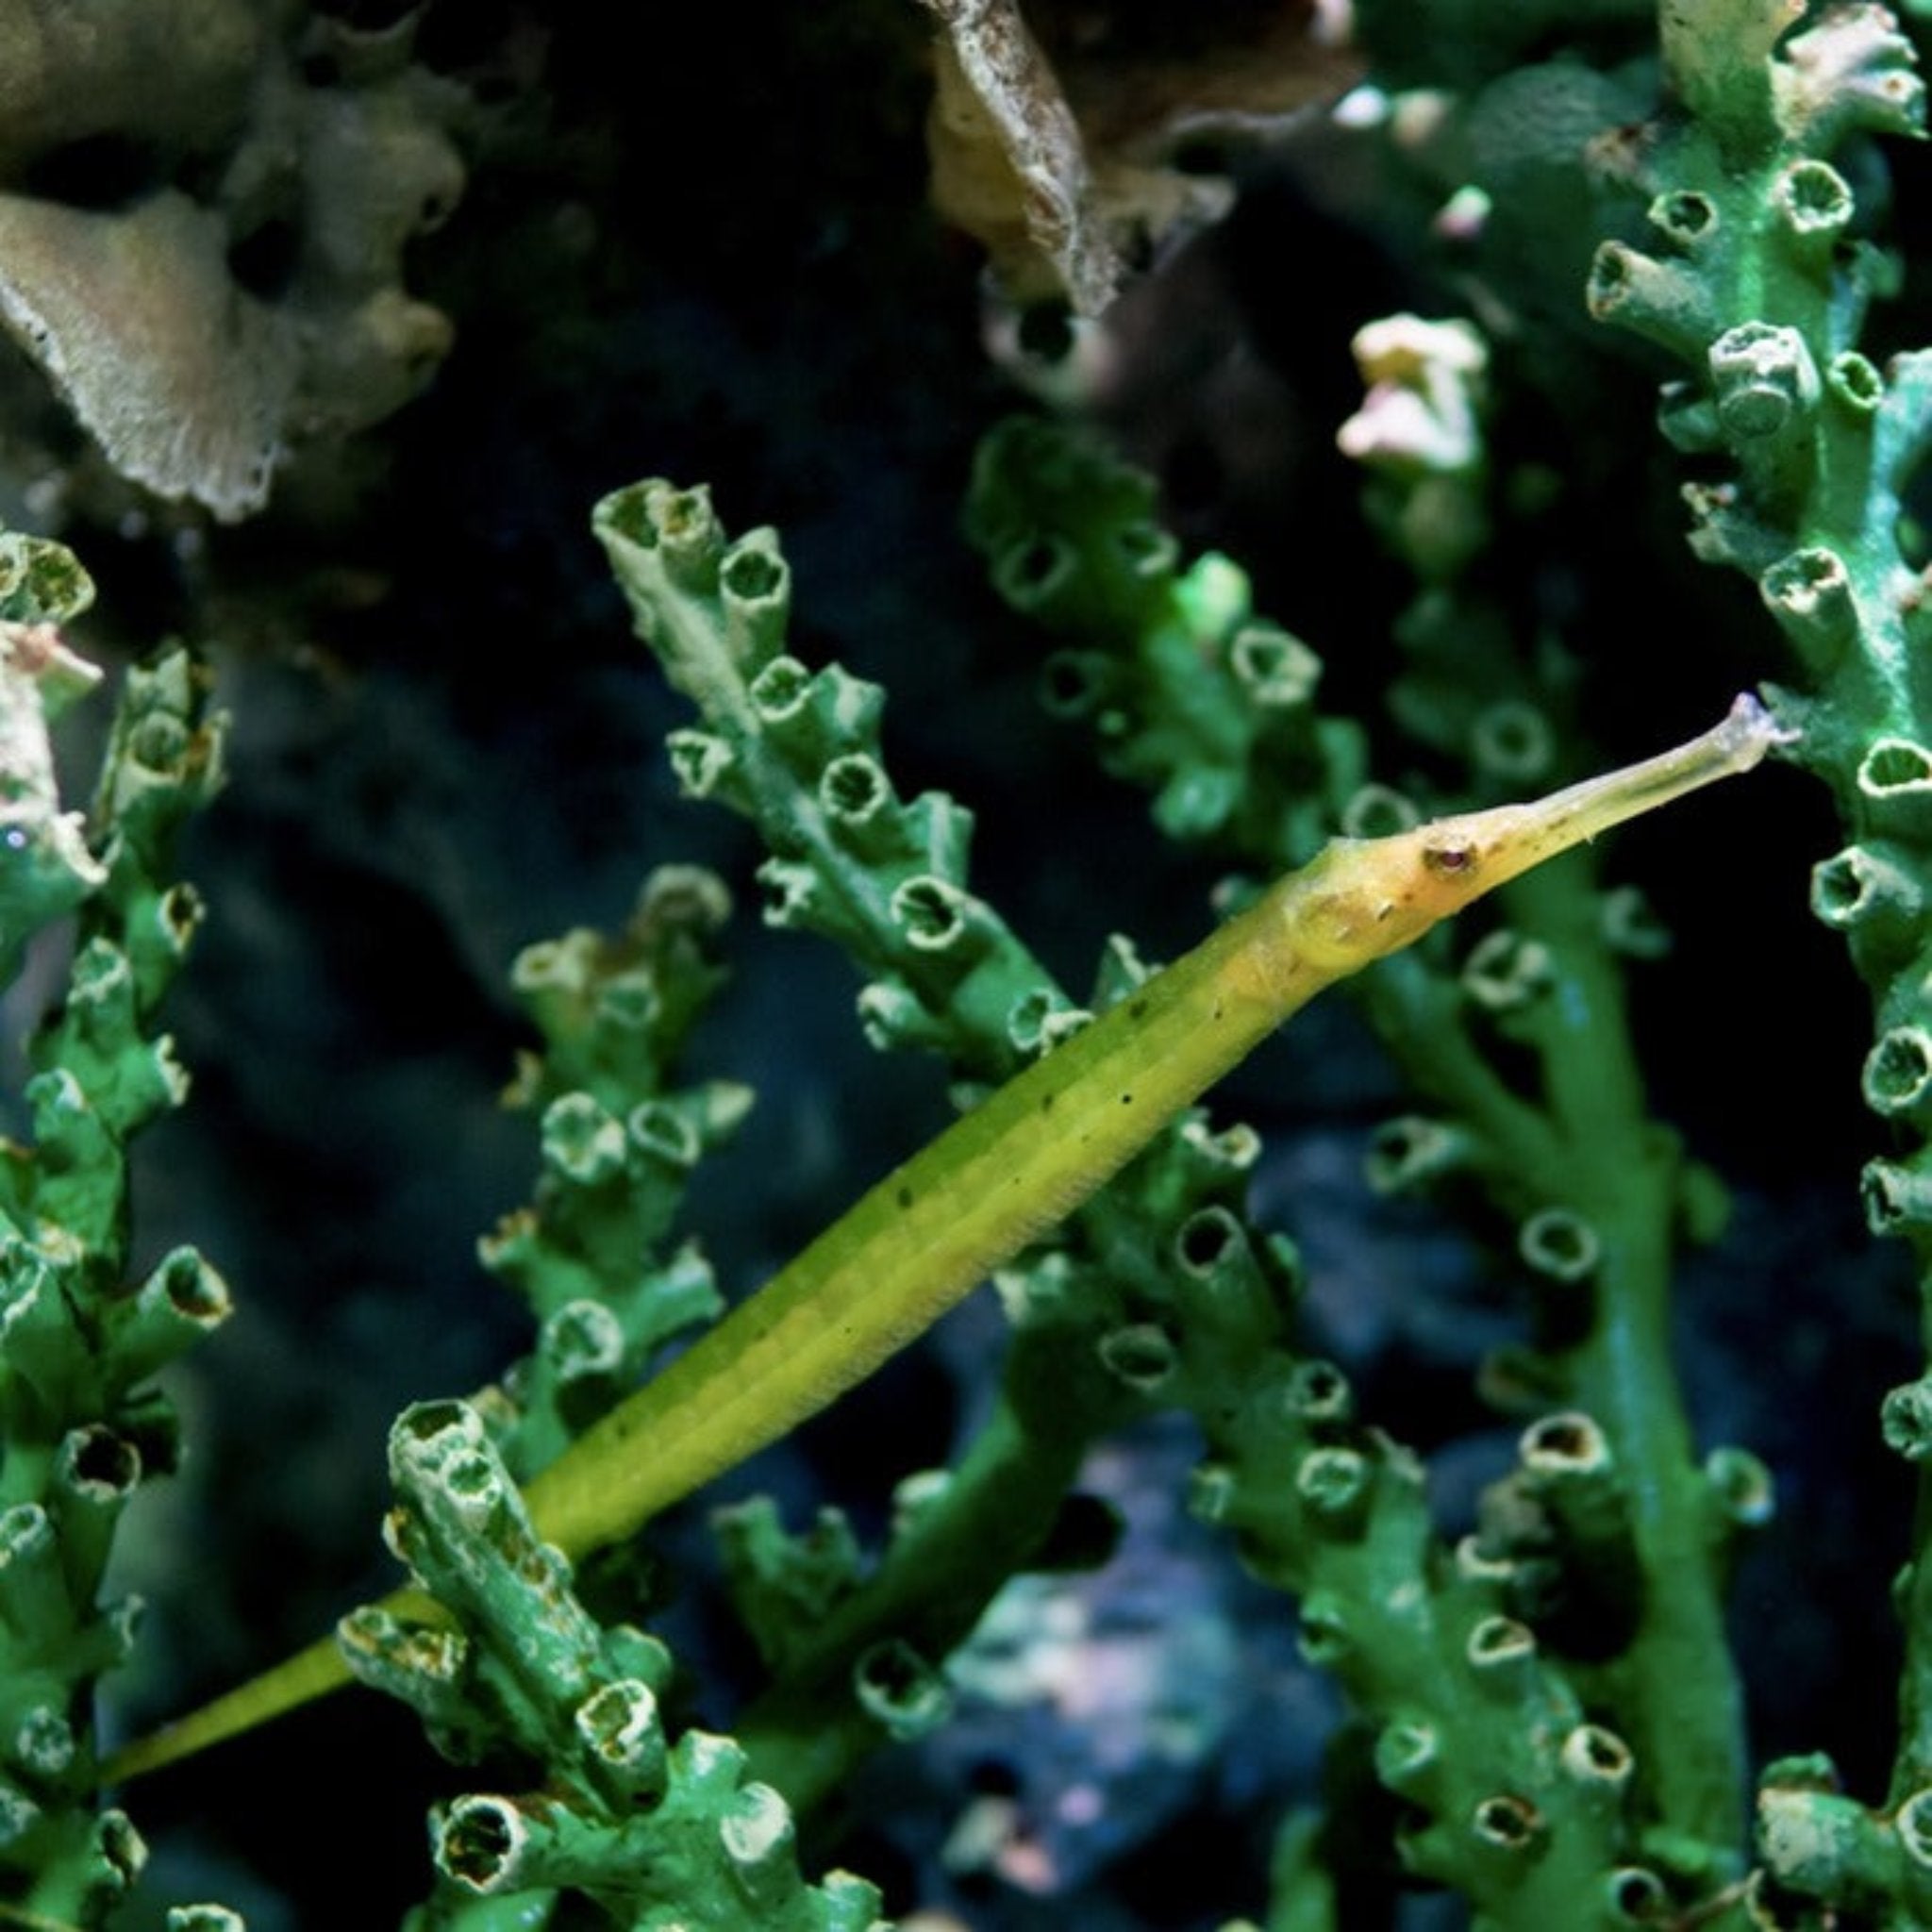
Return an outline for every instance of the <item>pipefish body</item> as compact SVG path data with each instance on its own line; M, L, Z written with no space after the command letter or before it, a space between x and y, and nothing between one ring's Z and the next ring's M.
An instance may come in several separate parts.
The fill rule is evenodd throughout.
M1529 802L1441 819L1384 839L1337 839L1192 949L1022 1071L879 1183L758 1291L588 1431L524 1491L537 1532L574 1557L627 1538L654 1516L822 1410L958 1304L976 1283L1081 1205L1185 1108L1319 991L1416 941L1436 923L1554 856L1706 784L1751 769L1788 737L1756 697L1743 695L1717 726L1672 751ZM111 1757L103 1781L119 1782L193 1754L350 1681L333 1640L325 1640ZM420 1610L422 1597L390 1599Z

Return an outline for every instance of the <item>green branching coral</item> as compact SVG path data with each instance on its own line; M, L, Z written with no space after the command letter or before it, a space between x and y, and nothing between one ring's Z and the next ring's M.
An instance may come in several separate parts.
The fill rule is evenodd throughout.
M703 726L673 735L672 760L688 791L746 810L774 855L762 869L774 922L833 936L869 976L858 1005L874 1043L938 1047L961 1077L983 1082L1013 1071L1078 1020L1078 1008L966 882L967 813L939 794L902 801L888 777L877 739L881 694L835 665L811 673L784 652L786 567L770 532L727 546L705 497L659 491L647 508L621 495L601 508L597 522L645 639L702 711ZM890 1642L896 1656L936 1660L962 1640L995 1590L1045 1542L1086 1446L1140 1408L1166 1373L1140 1360L1167 1332L1161 1312L1172 1292L1168 1263L1198 1214L1223 1214L1255 1152L1254 1137L1189 1121L1168 1134L1107 1194L1079 1212L1053 1254L1005 1279L1016 1333L998 1407L956 1470L924 1485L867 1585L841 1590L835 1615L778 1614L767 1580L779 1556L740 1559L745 1596L768 1653L787 1665L784 1682L749 1712L741 1732L766 1774L797 1800L831 1790L858 1755L899 1718L867 1691L863 1662ZM1124 997L1145 974L1129 945L1117 941L1100 972L1098 1003ZM1250 1258L1284 1294L1295 1279L1291 1256L1262 1249ZM641 526L669 536L639 543Z
M1387 1190L1473 1180L1519 1225L1518 1249L1536 1286L1541 1345L1491 1365L1491 1393L1534 1415L1518 1474L1497 1491L1485 1531L1451 1558L1433 1545L1416 1461L1353 1420L1346 1388L1332 1368L1234 1347L1243 1417L1271 1419L1254 1439L1201 1391L1210 1457L1200 1505L1239 1532L1250 1562L1303 1597L1304 1649L1339 1674L1378 1725L1383 1780L1429 1819L1402 1847L1410 1869L1455 1884L1501 1924L1541 1924L1562 1898L1594 1899L1606 1924L1680 1893L1707 1894L1737 1874L1741 1724L1721 1622L1714 1524L1736 1521L1737 1461L1761 1521L1768 1480L1739 1450L1695 1461L1672 1366L1667 1317L1672 1248L1709 1185L1645 1110L1624 1012L1619 957L1632 919L1597 891L1591 860L1581 854L1508 890L1506 920L1457 961L1447 942L1392 958L1349 984L1434 1112L1389 1124L1371 1168ZM1210 558L1186 574L1138 534L1148 486L1066 433L1023 423L993 432L976 468L968 528L991 554L995 585L1061 641L1046 675L1071 652L1109 702L1084 709L1112 767L1167 797L1177 774L1211 758L1172 724L1243 704L1242 641L1261 632L1235 566ZM1482 360L1474 335L1409 320L1365 332L1364 366L1383 389L1343 438L1379 470L1380 519L1425 585L1401 630L1410 664L1391 703L1434 747L1462 758L1480 797L1546 778L1557 734L1524 689L1506 614L1478 607L1457 581L1490 522L1474 383ZM1364 783L1361 733L1313 713L1314 656L1289 640L1307 663L1294 724L1299 757L1240 770L1219 822L1198 829L1230 858L1273 867L1334 816L1360 830L1415 809L1401 793ZM1554 1591L1621 1654L1610 1674L1573 1657L1547 1613ZM1518 1703L1489 1698L1486 1645L1510 1654ZM1617 1526L1609 1541L1567 1523L1584 1489ZM1599 1725L1560 1747L1614 1683L1620 1736ZM1214 1329L1208 1309L1191 1307L1176 1324L1183 1357ZM1165 702L1161 682L1184 655L1191 676L1187 708ZM1532 1082L1496 1065L1498 1040L1533 1054ZM1645 1839L1638 1821L1653 1808L1676 1821L1675 1840ZM1512 1860L1503 1849L1519 1804L1533 1818ZM1129 597L1117 592L1122 558L1147 558ZM1222 594L1209 620L1193 587L1211 572Z
M731 1534L738 1593L776 1680L740 1724L755 1768L794 1803L822 1800L872 1743L916 1733L946 1709L940 1666L1008 1577L1042 1556L1085 1450L1106 1429L1161 1406L1192 1415L1210 1451L1197 1503L1269 1579L1304 1593L1305 1649L1354 1688L1393 1754L1382 1776L1415 1810L1404 1843L1414 1870L1458 1884L1499 1925L1541 1924L1557 1898L1587 1894L1600 1909L1703 1890L1726 1875L1708 1755L1724 1751L1722 1672L1688 1749L1645 1756L1678 1829L1668 1846L1641 1832L1621 1799L1637 1761L1620 1736L1586 1719L1581 1666L1544 1650L1523 1612L1548 1549L1477 1540L1453 1557L1432 1530L1418 1459L1356 1417L1341 1373L1292 1353L1293 1256L1243 1225L1238 1208L1255 1137L1209 1130L1193 1104L1209 1082L1324 987L1412 943L1449 913L1637 813L1760 760L1780 733L1753 699L1690 745L1546 797L1331 843L1173 967L1149 975L1124 941L1109 947L1093 1016L1077 1015L965 883L962 815L936 796L900 804L877 751L878 694L836 669L813 674L784 651L783 560L769 531L727 541L703 494L649 483L607 502L598 520L643 632L700 707L704 728L675 735L672 754L691 789L737 802L769 837L778 917L832 930L874 974L860 998L876 1036L943 1048L962 1074L1025 1062L959 1124L879 1184L759 1293L633 1395L609 1408L627 1334L694 1311L637 1262L675 1203L655 1163L674 1139L688 1163L732 1109L702 1090L681 1108L663 1086L667 1061L708 976L692 945L710 919L708 895L689 877L658 877L630 935L612 947L583 935L526 958L522 975L553 1053L525 1066L522 1093L547 1102L539 1195L487 1248L545 1315L545 1344L508 1391L520 1419L418 1409L397 1432L398 1547L448 1611L494 1634L475 1655L420 1624L421 1598L396 1598L343 1626L349 1667L418 1704L447 1746L466 1756L505 1743L553 1765L560 1746L526 1719L534 1674L575 1714L585 1694L582 1628L559 1606L567 1558L599 1550L829 1400L997 1267L1016 1332L998 1404L954 1472L909 1488L896 1530L870 1575L838 1527L805 1544L754 1511ZM1613 1442L1579 1415L1525 1442L1523 1491L1544 1508L1580 1579L1615 1581L1679 1531L1694 1483L1664 1506L1631 1507L1615 1459L1657 1454L1651 1436ZM505 1816L478 1799L443 1866L488 1893L555 1888L624 1893L601 1824ZM117 1762L142 1770L325 1688L339 1665L311 1651ZM1572 1287L1601 1271L1616 1292L1615 1246L1655 1231L1614 1220L1606 1195L1605 1234L1576 1211L1541 1213L1535 1253ZM1657 1720L1644 1693L1683 1668L1701 1632L1681 1611L1636 1617L1630 1671L1645 1745ZM565 1444L513 1501L491 1429L519 1452ZM413 1489L412 1432L433 1439L445 1490ZM1237 683L1228 703L1257 714L1224 744L1252 743L1276 707ZM475 1881L479 1845L528 1849ZM1577 1382L1602 1366L1573 1345Z
M126 1143L143 1124L182 1099L186 1081L153 1017L200 920L196 896L169 876L176 832L220 780L220 723L207 716L203 677L183 651L127 675L88 826L59 808L45 736L45 719L95 676L61 641L57 625L89 601L88 580L58 546L5 537L6 616L0 620L0 702L6 830L0 858L0 924L8 959L61 912L78 910L66 989L31 1041L27 1141L0 1143L0 1867L9 1906L45 1921L93 1927L135 1881L146 1854L125 1813L94 1808L91 1701L94 1679L127 1655L138 1606L101 1595L115 1524L142 1479L170 1470L177 1457L173 1411L151 1384L157 1371L220 1324L229 1309L225 1284L193 1249L178 1249L137 1274L128 1227Z
M765 1645L791 1678L748 1722L787 1791L819 1790L843 1765L840 1734L864 1714L866 1664L886 1644L917 1666L943 1632L921 1601L976 1610L996 1571L982 1558L968 1589L958 1524L1008 1524L993 1546L1024 1559L1013 1525L1038 1518L1041 1469L1066 1480L1069 1455L1122 1401L1087 1409L1073 1365L1085 1360L1142 1399L1193 1412L1209 1442L1199 1507L1235 1530L1257 1569L1304 1594L1307 1652L1341 1673L1392 1737L1427 1737L1428 1778L1388 1781L1431 1821L1406 1846L1414 1870L1456 1882L1501 1924L1541 1924L1557 1901L1587 1893L1607 1913L1729 1877L1736 1719L1705 1591L1646 1616L1632 1646L1651 1774L1684 1822L1675 1846L1652 1848L1669 1880L1641 1863L1622 1797L1637 1762L1621 1738L1585 1725L1582 1697L1511 1608L1528 1573L1511 1552L1476 1549L1462 1571L1433 1542L1417 1461L1354 1420L1341 1375L1289 1352L1291 1267L1274 1270L1235 1212L1242 1135L1208 1136L1190 1118L1072 1217L1065 1242L1002 1277L1020 1327L1002 1413L968 1460L978 1481L931 1490L873 1586L854 1588L841 1561L817 1585L842 1598L825 1628L799 1640L772 1625L769 1578L797 1578L803 1559L764 1536L745 1546ZM673 744L687 788L745 809L776 850L777 919L830 929L876 974L861 1003L926 1008L909 1039L944 1045L970 1069L1023 1043L1016 1022L1042 998L1031 967L991 975L995 921L966 895L963 871L946 878L975 1002L920 958L933 935L894 918L913 858L884 821L863 847L838 813L839 775L863 759L873 810L896 804L877 758L875 696L836 670L810 675L783 652L780 560L765 532L727 544L703 494L649 485L606 504L598 520L644 634L707 721ZM1311 718L1312 658L1295 641L1251 620L1241 573L1217 558L1180 577L1171 546L1149 523L1146 485L1043 431L1009 430L982 458L973 519L1010 595L1084 639L1088 685L1111 691L1103 724L1120 769L1155 782L1172 817L1171 769L1221 774L1184 814L1197 834L1225 827L1293 840L1324 807L1329 773L1359 741ZM1703 1479L1681 1460L1661 1337L1646 1332L1639 1352L1660 1386L1636 1411L1610 1361L1655 1322L1677 1178L1674 1161L1639 1158L1617 1189L1559 1158L1560 1131L1516 1104L1541 1141L1527 1175L1518 1148L1496 1167L1591 1210L1548 1205L1529 1223L1547 1272L1577 1285L1600 1274L1623 1310L1607 1341L1559 1365L1628 1428L1628 1456L1671 1463L1672 1501L1645 1506L1631 1535L1647 1560L1702 1566ZM1692 1657L1708 1657L1707 1719L1682 1743L1664 1744ZM1055 1390L1042 1402L1030 1385L1029 1327L1057 1314ZM1571 1496L1561 1451L1544 1444L1537 1468L1550 1495ZM1622 1494L1613 1451L1593 1434L1598 1490ZM1270 740L1299 744L1300 758L1279 773L1257 749ZM1287 655L1302 667L1278 689L1254 671ZM1023 1491L1028 1434L1036 1439L1034 1483ZM1289 805L1297 769L1317 787ZM924 800L923 824L953 808ZM1169 700L1192 666L1187 701Z
M1358 725L1319 714L1312 704L1322 664L1306 641L1256 617L1245 575L1229 558L1211 553L1182 568L1175 541L1158 522L1153 480L1037 420L1016 418L990 432L978 448L965 518L968 537L985 555L997 591L1060 641L1041 670L1041 699L1057 717L1088 723L1108 770L1153 790L1156 823L1178 840L1215 840L1291 864L1310 856L1328 834L1340 807L1360 782L1364 753ZM1132 652L1108 646L1132 638Z
M1667 112L1629 155L1629 185L1648 199L1649 242L1604 244L1591 281L1591 306L1601 319L1640 331L1690 366L1663 393L1662 430L1688 456L1725 459L1724 479L1687 486L1697 555L1751 575L1803 674L1804 760L1830 785L1846 824L1847 845L1814 873L1813 908L1844 936L1874 998L1876 1038L1863 1071L1863 1094L1895 1137L1895 1153L1866 1167L1863 1192L1873 1229L1908 1241L1924 1275L1932 1259L1924 1008L1928 935L1914 881L1924 873L1926 821L1917 806L1932 779L1932 687L1926 683L1923 559L1913 547L1910 500L1932 425L1932 362L1913 349L1881 369L1862 348L1871 303L1897 287L1899 267L1872 239L1870 137L1921 133L1924 95L1910 45L1880 7L1745 4L1663 9ZM1771 1766L1760 1799L1760 1852L1772 1881L1791 1893L1868 1913L1888 1926L1923 1923L1931 1864L1919 1817L1932 1799L1932 1704L1926 1678L1932 1629L1932 1568L1923 1538L1895 1591L1907 1635L1898 1748L1886 1811L1874 1815L1832 1791L1829 1768L1810 1759ZM1919 1455L1914 1384L1887 1402L1887 1438L1908 1457Z
M609 1924L648 1932L700 1926L722 1932L865 1932L880 1924L874 1890L842 1873L809 1887L798 1876L790 1812L776 1790L746 1779L743 1753L728 1740L692 1731L670 1741L658 1708L671 1659L658 1641L630 1627L600 1628L573 1595L568 1566L534 1535L513 1482L475 1409L448 1403L417 1405L397 1420L389 1451L399 1503L387 1523L391 1545L457 1627L411 1628L385 1611L359 1612L343 1625L343 1645L358 1676L414 1704L445 1754L469 1762L487 1745L542 1768L543 1787L521 1795L466 1793L442 1807L432 1828L433 1855L447 1894L410 1918L419 1931L499 1923L472 1913L474 1901L518 1901L519 1924L541 1924L547 1893L565 1888L595 1899Z
M881 764L876 738L883 693L835 664L813 672L785 649L790 572L771 532L758 532L728 547L706 494L652 483L606 500L594 521L642 634L675 685L698 706L704 724L673 734L670 757L686 793L728 805L753 817L772 855L760 869L770 922L835 939L868 976L859 1009L874 1043L943 1048L974 1078L1000 1079L1036 1052L1071 1004L1052 987L1044 970L965 883L972 819L955 801L935 792L901 801Z
M721 883L694 868L664 868L648 879L627 928L613 940L582 927L525 950L513 966L512 985L542 1036L542 1053L526 1055L508 1102L539 1113L542 1171L532 1203L509 1215L480 1245L485 1266L526 1298L540 1329L534 1352L506 1377L507 1413L493 1417L498 1450L520 1479L542 1468L630 1387L667 1341L715 1316L721 1307L707 1263L690 1243L660 1260L659 1248L680 1208L691 1168L727 1137L751 1102L749 1091L723 1081L675 1091L668 1079L678 1048L723 976L710 956L715 934L730 909Z
M1593 769L1581 624L1512 581L1551 489L1491 432L1491 393L1575 353L1588 326L1566 266L1620 195L1630 222L1598 252L1591 306L1679 361L1662 427L1690 459L1697 551L1750 573L1792 649L1796 688L1707 736L1698 783L1791 736L1845 809L1846 846L1813 880L1819 916L1845 935L1878 1008L1863 1091L1893 1141L1864 1175L1870 1220L1932 1268L1932 958L1925 928L1932 754L1919 485L1932 383L1922 351L1878 365L1870 308L1899 278L1877 242L1883 171L1868 137L1910 132L1921 107L1907 43L1875 6L1691 0L1663 8L1664 106L1657 120L1632 0L1503 9L1360 0L1381 86L1460 91L1389 105L1388 153L1429 122L1428 168L1469 167L1442 230L1478 319L1368 318L1356 342L1368 399L1341 432L1376 531L1413 583L1381 717L1325 713L1316 651L1264 617L1230 558L1183 559L1149 479L1056 425L1008 424L980 447L966 521L1001 596L1048 635L1043 694L1196 856L1234 870L1232 931L1273 904L1293 949L1223 952L1298 988L1335 963L1407 1089L1394 1119L1358 1121L1372 1189L1454 1206L1521 1302L1475 1391L1509 1419L1471 1524L1444 1530L1424 1450L1442 1425L1315 1351L1294 1243L1247 1212L1260 1137L1213 1121L1173 1070L1181 1027L1265 1030L1238 976L1158 973L1116 936L1084 992L1059 985L972 883L970 812L888 765L880 687L792 648L787 560L774 533L728 534L704 491L648 482L607 499L595 525L640 631L696 715L669 743L682 790L741 814L763 841L767 919L848 954L872 1043L921 1049L994 1125L919 1152L730 1315L682 1219L688 1179L744 1113L745 1090L680 1072L692 1023L715 990L724 888L691 869L658 870L622 933L574 932L523 954L512 991L540 1037L508 1096L531 1119L540 1177L480 1251L532 1312L533 1352L473 1400L413 1406L392 1431L391 1544L416 1579L200 1731L113 1760L138 1771L354 1674L411 1706L472 1788L437 1809L422 1931L565 1926L874 1928L882 1900L860 1879L802 1875L795 1842L871 1753L942 1727L954 1705L946 1660L1014 1576L1104 1556L1107 1529L1068 1507L1097 1441L1152 1415L1185 1417L1200 1448L1187 1503L1266 1586L1356 1714L1332 1754L1332 1815L1297 1808L1278 1836L1271 1926L1336 1932L1366 1863L1457 1893L1482 1932L1912 1925L1932 1922L1932 1555L1917 1549L1897 1591L1910 1639L1895 1778L1866 1803L1814 1755L1763 1772L1752 1838L1742 1694L1722 1619L1738 1547L1773 1508L1766 1467L1699 1431L1673 1357L1673 1273L1724 1220L1724 1192L1645 1097L1625 975L1669 943L1599 849L1509 874L1482 919L1377 962L1373 935L1414 908L1363 853L1407 836L1447 875L1485 850L1425 833ZM108 1535L134 1480L174 1456L173 1425L146 1378L225 1308L221 1282L192 1251L140 1259L126 1224L125 1140L183 1086L154 1015L197 915L166 864L177 819L218 777L217 740L185 658L131 676L91 823L62 808L44 721L90 680L51 628L82 590L60 552L0 545L0 965L71 919L72 966L33 1047L22 1145L0 1148L0 1913L98 1926L140 1863L131 1824L92 1808L91 1681L125 1648L128 1612L100 1600ZM872 1538L828 1506L798 1530L758 1498L716 1522L724 1588L751 1643L732 1739L672 1726L673 1657L633 1624L658 1607L624 1548L647 1520L844 1390L991 1268L1009 1333L949 1467L901 1471L890 1524ZM1881 1424L1898 1454L1932 1471L1932 1370L1892 1391ZM1139 1105L1163 1121L1115 1165L1058 1148ZM1339 833L1333 863L1378 889L1275 898ZM1541 242L1569 321L1524 264ZM233 1915L197 1906L174 1923L213 1932ZM946 1247L948 1216L1000 1240Z

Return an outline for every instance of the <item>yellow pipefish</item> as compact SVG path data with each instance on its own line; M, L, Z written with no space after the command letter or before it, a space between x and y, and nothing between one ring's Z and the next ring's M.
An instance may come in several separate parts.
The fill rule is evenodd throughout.
M1084 1202L1188 1106L1317 992L1412 942L1439 921L1553 856L1703 785L1750 769L1787 736L1748 694L1713 729L1670 752L1532 802L1441 819L1387 838L1335 841L1192 950L1039 1058L874 1188L774 1278L577 1441L525 1491L537 1530L574 1557L629 1536L653 1516L812 1416L931 1324L994 1269ZM105 1769L108 1782L146 1772L244 1730L347 1681L348 1671L327 1640L119 1754Z

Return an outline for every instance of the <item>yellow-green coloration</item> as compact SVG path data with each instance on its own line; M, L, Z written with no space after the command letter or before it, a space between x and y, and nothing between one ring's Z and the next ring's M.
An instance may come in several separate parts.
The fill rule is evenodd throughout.
M1784 736L1762 706L1747 695L1710 732L1661 756L1531 802L1441 820L1384 839L1336 841L1194 949L1040 1058L881 1182L758 1293L591 1430L525 1489L537 1530L573 1557L610 1544L825 1407L960 1301L974 1284L1091 1195L1158 1132L1317 992L1412 942L1439 921L1553 856L1702 785L1752 768ZM333 1643L323 1642L121 1754L106 1767L110 1781L144 1773L258 1724L348 1680Z

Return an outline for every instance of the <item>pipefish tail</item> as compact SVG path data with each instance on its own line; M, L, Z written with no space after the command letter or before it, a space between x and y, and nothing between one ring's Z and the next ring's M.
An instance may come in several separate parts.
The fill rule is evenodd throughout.
M1441 819L1386 838L1334 841L1197 946L1020 1073L870 1191L774 1277L578 1440L525 1491L536 1529L573 1557L613 1542L815 1414L923 1332L989 1274L1092 1195L1161 1129L1318 992L1411 942L1476 898L1596 834L1719 779L1749 770L1788 737L1756 697L1740 696L1719 725L1672 751L1532 801ZM349 1681L332 1641L324 1641L110 1758L104 1781L120 1782L203 1750ZM422 1613L426 1600L402 1594L387 1601Z

